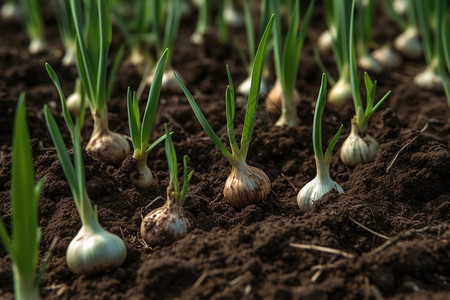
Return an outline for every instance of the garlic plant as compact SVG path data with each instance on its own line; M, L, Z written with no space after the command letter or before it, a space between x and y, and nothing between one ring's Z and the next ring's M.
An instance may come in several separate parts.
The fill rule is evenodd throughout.
M150 187L154 181L151 171L147 165L147 158L151 150L162 141L164 140L165 136L158 139L152 144L148 146L157 109L160 95L162 78L163 77L164 69L168 59L168 49L166 49L158 62L155 73L155 78L151 86L149 93L145 110L142 121L140 115L139 104L135 91L132 96L130 87L127 91L127 109L130 133L134 150L133 158L136 162L136 169L131 175L131 180L136 187L143 189Z
M226 89L226 106L227 126L228 136L232 152L228 150L211 127L190 93L184 85L179 81L182 88L196 116L204 130L219 150L231 164L232 170L225 184L224 193L224 197L232 206L241 208L253 204L261 202L269 195L271 188L269 179L263 171L254 167L248 166L246 161L250 142L254 127L260 82L264 58L264 53L270 32L272 28L274 19L274 15L272 15L262 36L253 64L251 87L248 98L242 135L240 148L236 141L236 136L234 127L235 103L234 89L228 65L227 72L229 83Z
M75 237L69 244L66 255L67 264L70 270L76 274L88 274L107 269L115 268L121 265L124 261L126 257L126 248L124 242L117 236L106 231L99 223L97 213L97 208L92 206L87 192L80 138L80 133L82 118L78 116L74 125L66 105L64 99L60 99L63 106L63 116L72 138L74 163L72 163L59 130L56 122L48 107L44 106L44 115L46 123L60 160L63 171L69 184L82 225L78 233ZM54 72L50 72L51 68L47 64L50 77L55 76ZM52 80L57 81L57 77L53 77ZM83 110L79 112L82 114Z
M324 155L322 148L322 130L321 125L323 112L325 107L326 97L326 89L327 83L325 74L323 74L319 93L316 104L313 125L313 144L316 167L317 174L315 178L305 185L298 194L297 199L297 204L301 210L306 211L311 208L315 201L319 200L322 196L335 189L338 193L344 193L343 189L335 182L331 178L329 172L330 164L332 156L332 152L342 130L342 124L329 144Z
M296 90L295 86L301 54L303 44L306 33L313 11L315 1L310 1L307 11L300 27L300 7L299 0L296 0L290 20L288 29L284 43L284 49L282 46L282 36L281 21L280 6L278 1L273 1L271 9L275 12L274 31L274 58L277 81L274 87L271 91L266 99L266 105L269 109L281 107L281 114L275 124L277 126L294 126L298 122L295 98L297 96L299 101L300 96Z
M341 160L347 165L352 166L362 163L372 162L375 158L378 147L378 142L366 132L369 120L372 115L389 96L390 90L385 94L380 101L374 105L374 99L376 90L377 82L372 82L366 71L364 74L364 81L366 89L366 106L364 109L359 89L359 81L357 77L357 72L355 62L356 61L354 47L352 42L353 38L353 22L354 0L353 0L351 18L350 16L349 43L350 79L354 106L356 115L352 118L351 125L351 132L341 147L340 156Z
M21 16L29 38L30 39L30 43L28 47L28 51L32 54L36 54L42 52L46 49L45 33L44 28L44 23L39 9L39 5L38 0L19 0L20 6Z
M416 12L417 10L419 28L422 39L425 56L425 60L427 64L426 69L415 76L414 81L420 87L433 90L442 90L442 81L439 72L440 64L443 64L444 62L441 56L442 46L442 33L441 35L443 21L446 16L448 4L448 0L436 0L434 1L416 0Z
M92 117L94 121L94 128L86 149L89 153L104 162L110 164L118 164L130 153L130 146L127 140L121 135L111 131L108 124L108 112L106 104L111 92L113 79L119 64L123 50L120 51L115 60L114 65L107 81L107 58L112 36L112 32L107 1L97 0L89 1L90 6L86 22L89 26L88 30L83 30L82 19L82 15L81 2L76 0L70 0L70 7L77 37L77 69L82 82L83 87L89 100Z
M58 24L59 31L62 43L64 47L65 52L62 61L63 66L71 66L76 64L76 34L69 3L69 0L58 0L53 2L54 8L54 14L57 20Z
M25 95L22 91L19 97L16 108L14 120L11 165L11 235L9 235L7 229L0 217L0 241L3 245L6 252L9 256L11 261L14 284L14 295L16 300L35 300L39 299L39 285L42 277L49 262L50 256L50 252L46 257L38 272L37 273L39 247L41 232L39 225L38 210L38 204L42 188L44 184L45 178L42 178L36 185L35 180L29 132L26 118ZM54 246L55 239L50 249Z
M442 25L442 49L443 61L439 69L441 78L446 96L448 105L450 109L450 80L449 76L450 72L450 18L445 18Z
M179 189L178 178L178 170L176 154L173 143L167 128L166 124L164 124L165 130L165 149L168 165L170 177L169 185L167 188L167 198L166 202L163 206L152 211L144 217L141 223L140 232L142 237L148 245L152 247L159 245L161 246L168 245L185 236L193 228L193 222L189 214L185 211L183 207L187 194L190 181L194 171L188 173L187 169L188 157L184 154L183 161L183 184L181 190Z

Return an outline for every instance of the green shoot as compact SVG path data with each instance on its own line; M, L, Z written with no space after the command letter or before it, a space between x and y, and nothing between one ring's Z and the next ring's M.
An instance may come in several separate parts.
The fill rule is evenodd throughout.
M204 40L204 36L207 31L209 28L211 20L211 11L212 1L210 0L202 0L202 2L199 6L199 10L198 15L196 29L194 33L193 33L191 37L191 41L196 44L203 44Z
M353 44L354 9L355 4L355 0L353 0L351 9L348 45L348 60L350 64L350 79L352 92L352 96L356 115L356 123L357 127L361 132L365 132L370 118L375 111L380 107L390 94L389 90L375 105L374 101L377 84L377 80L373 83L366 71L364 74L364 80L367 96L365 109L364 107L359 89L359 81L357 75L355 48Z
M70 8L69 0L58 0L54 2L54 13L57 20L61 39L65 49L65 54L62 60L62 64L65 66L75 65L76 61L76 34L74 25L72 20Z
M450 21L448 18L444 18L442 26L442 53L443 57L442 60L445 60L445 63L440 64L440 73L449 107L450 109L450 80L448 76L450 72Z
M18 100L14 121L12 152L12 168L11 172L12 188L12 233L10 237L1 219L0 220L0 239L11 259L13 271L15 299L39 299L39 286L41 278L49 262L50 255L47 256L40 271L36 275L36 270L38 262L38 256L41 233L38 218L38 204L40 195L45 179L41 179L36 185L35 182L29 133L26 119L25 98L25 94L21 93Z
M193 170L189 172L187 170L187 164L189 159L187 155L183 155L183 184L181 190L179 189L178 176L178 171L177 158L174 146L169 132L166 124L164 124L165 132L165 151L168 164L169 171L170 177L169 185L167 191L168 195L168 199L171 199L172 201L176 201L182 206L183 206L187 195L187 191L189 186L190 181L194 172Z
M162 81L164 71L168 58L169 52L167 48L162 55L156 67L155 76L150 89L145 110L142 121L141 120L139 108L139 104L135 91L132 95L130 87L128 88L127 95L127 107L130 133L134 150L133 158L136 160L137 166L137 174L133 173L131 176L133 183L140 188L147 188L153 184L153 177L150 170L147 165L147 157L152 149L166 138L166 136L162 136L149 146L148 145L159 101Z

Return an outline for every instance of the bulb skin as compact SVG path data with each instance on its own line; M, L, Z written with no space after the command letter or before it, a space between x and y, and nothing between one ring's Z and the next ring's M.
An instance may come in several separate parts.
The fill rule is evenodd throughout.
M154 178L151 171L148 167L146 163L146 157L142 161L136 160L137 166L137 170L133 171L130 176L131 182L132 180L133 185L140 189L146 189L153 185L154 181Z
M330 52L332 51L332 47L333 35L331 30L327 29L320 34L318 39L317 42L318 48L320 52L325 54Z
M348 166L356 166L357 164L366 163L374 161L377 151L379 147L379 143L371 136L364 132L360 132L357 128L356 122L353 117L351 125L351 131L349 135L342 145L340 152L340 157L342 161Z
M116 268L122 264L125 260L127 251L124 242L117 236L106 231L95 220L95 224L91 224L91 226L83 226L75 237L70 243L67 250L66 258L69 269L76 274L89 274L108 269Z
M72 117L74 118L78 115L81 105L81 96L79 92L75 91L75 92L68 96L66 100L66 104L69 111ZM87 99L85 99L85 109L89 107L89 100Z
M277 116L281 115L282 109L282 95L283 97L281 84L279 80L277 80L267 96L265 101L266 109L269 113L275 116ZM299 103L301 99L301 97L298 91L294 88L294 90L293 99L294 103Z
M336 107L340 107L346 102L352 98L352 95L350 82L341 78L336 83L330 90L328 94L328 101L332 106Z
M381 63L376 60L376 59L369 55L363 55L365 56L361 56L358 60L358 64L361 68L377 73L381 73L382 71L382 67Z
M317 176L312 180L305 185L300 191L297 196L297 203L301 211L305 211L310 210L315 201L319 200L322 196L333 190L337 191L339 193L345 193L341 186L332 180L329 176Z
M371 55L375 59L380 63L383 68L387 69L391 69L399 67L401 65L402 61L401 57L394 51L390 45L386 45L382 47L373 51Z
M441 76L436 72L434 70L432 67L428 66L425 70L417 74L414 78L414 83L420 87L423 88L431 90L443 90L443 84Z
M237 166L233 166L230 174L226 181L223 193L226 200L234 207L241 208L262 202L269 194L271 190L271 184L269 179L265 173L260 169L245 164L241 164Z
M118 134L107 129L102 129L92 135L90 140L86 148L89 153L103 162L110 164L116 164L121 162L130 152L130 146L128 142L125 138Z
M251 84L251 77L247 77L243 82L241 82L237 88L237 92L243 95L248 96L250 92ZM259 95L265 95L268 93L268 89L266 81L262 76L261 79Z
M402 56L406 58L413 59L419 59L422 55L423 51L422 49L422 45L419 39L417 29L409 27L394 40L394 46L396 50L400 52Z
M184 237L193 227L193 223L190 216L179 202L168 199L163 206L152 211L144 217L141 223L140 232L142 237L149 246L153 247L158 245L161 246L166 246Z

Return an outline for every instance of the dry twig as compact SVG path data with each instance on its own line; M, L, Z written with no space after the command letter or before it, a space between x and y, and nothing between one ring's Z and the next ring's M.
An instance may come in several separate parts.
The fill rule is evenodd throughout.
M353 258L356 256L352 254L344 251L332 248L314 245L292 243L291 243L289 245L292 247L302 249L306 249L319 251L328 253L340 255L347 258Z
M350 220L359 226L371 233L383 239L388 240L391 238L389 237L384 235L376 232L367 227L350 217L349 218Z

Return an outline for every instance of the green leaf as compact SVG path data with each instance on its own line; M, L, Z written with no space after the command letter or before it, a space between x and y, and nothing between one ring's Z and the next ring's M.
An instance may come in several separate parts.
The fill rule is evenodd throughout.
M331 162L332 152L340 136L343 127L342 123L338 131L330 142L326 150L324 158L326 162L327 163L329 164Z
M248 4L247 0L243 0L242 2L244 13L244 19L247 37L248 46L248 50L250 58L249 61L253 61L255 56L255 36L253 27L253 23L251 13Z
M62 168L74 196L78 196L78 187L77 176L71 160L68 154L57 124L47 105L44 105L44 115L48 129L57 152L60 159Z
M12 248L16 264L24 282L33 282L37 261L39 238L36 231L39 227L38 220L38 208L35 198L34 172L30 142L30 138L27 125L25 103L25 94L21 93L19 97L14 120L12 151L12 173L11 177L12 183L12 233L13 241Z
M143 118L141 130L141 134L140 139L141 147L147 147L150 137L158 104L160 96L161 86L166 63L168 59L168 48L163 53L158 62L156 68L153 80L151 86Z
M250 91L248 98L245 117L240 149L242 157L245 161L247 155L251 138L253 131L259 92L263 65L264 59L264 53L267 42L273 25L274 19L274 15L272 15L262 37L256 53L255 58L253 65L252 77Z
M46 61L45 66L45 67L50 78L57 89L57 90L59 94L62 107L62 111L64 119L68 128L70 132L73 132L74 128L74 124L67 107L66 100L60 84L59 79L56 73L48 63Z
M225 96L226 100L226 108L227 130L230 144L232 151L233 154L236 154L239 149L236 140L234 128L235 101L232 81L230 71L228 65L226 67L229 81L229 85L227 87Z
M202 127L215 145L216 145L220 152L228 159L233 159L231 154L226 148L212 128L208 122L192 96L185 86L181 81L175 73L175 76L179 83L194 113Z
M167 138L167 136L165 133L164 135L160 137L151 144L147 149L145 153L147 156L156 146ZM174 133L172 132L170 132L169 135L170 136Z
M119 49L114 60L113 65L109 73L108 81L107 82L107 87L106 98L108 101L111 97L112 89L113 89L114 81L124 54L125 48L123 44L122 44Z
M182 189L180 195L180 204L183 205L184 205L185 200L187 193L188 188L189 188L190 181L194 172L192 169L192 171L188 173L187 169L187 165L189 158L187 155L184 155L183 158L183 184Z
M137 101L135 91L132 95L130 86L127 90L127 110L130 135L132 139L132 143L135 150L139 149L141 148L140 141L140 123L139 119L140 117L139 110L139 106Z
M164 126L167 138L165 140L165 150L170 176L170 184L172 185L173 191L175 195L175 199L177 199L179 194L178 178L177 159L175 149L166 124L164 124Z
M326 101L327 89L327 84L326 75L322 73L321 83L316 104L313 123L313 143L314 153L316 157L322 160L324 155L322 148L322 128L321 130L322 117Z

